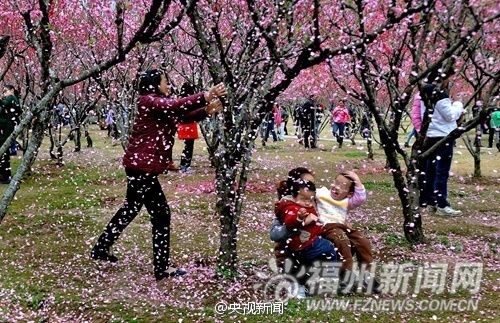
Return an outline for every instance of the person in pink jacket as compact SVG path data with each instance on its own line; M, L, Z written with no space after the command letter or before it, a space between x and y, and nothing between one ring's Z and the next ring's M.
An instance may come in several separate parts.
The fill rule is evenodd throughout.
M276 129L278 130L277 133L278 138L279 142L284 140L284 124L282 116L282 110L283 110L280 106L276 105L275 104L273 111L274 120Z
M421 126L422 126L421 109L421 99L420 94L421 93L417 92L414 97L411 114L411 117L412 123L416 131L416 132L420 132Z
M344 133L346 124L350 122L351 118L348 110L344 105L343 101L340 101L339 105L334 109L331 116L332 132L334 137L336 138L340 148L342 148L342 145L344 137Z
M408 135L405 142L404 146L408 148L412 137L416 135L416 133L419 133L422 125L421 112L421 98L419 93L417 92L415 96L414 96L411 113L411 121L413 125L413 129L411 131Z

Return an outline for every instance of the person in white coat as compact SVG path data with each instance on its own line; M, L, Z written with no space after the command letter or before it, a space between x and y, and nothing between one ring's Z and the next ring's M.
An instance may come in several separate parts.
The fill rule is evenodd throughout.
M434 151L424 162L425 176L424 188L422 191L421 204L427 205L428 210L439 215L450 216L457 216L462 214L462 212L452 208L448 198L448 190L447 186L453 155L454 139L446 141L442 146ZM442 87L438 87L433 84L424 84L421 95L428 100L421 100L421 111L422 121L426 109L424 101L431 102L434 108L426 135L423 152L445 137L457 127L457 121L462 115L464 111L462 103L457 101L454 102L450 99L446 90L448 81L444 80Z

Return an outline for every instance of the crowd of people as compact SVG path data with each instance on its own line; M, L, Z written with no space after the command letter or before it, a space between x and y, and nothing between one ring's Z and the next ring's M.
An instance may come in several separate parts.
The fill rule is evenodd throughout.
M338 104L330 103L328 109L324 104L318 103L314 96L311 95L301 103L290 102L282 104L275 105L272 112L268 113L263 120L260 131L260 135L262 139L262 145L265 146L271 133L274 142L279 141L283 141L286 134L288 137L288 120L291 118L293 122L294 136L296 136L299 143L305 147L313 149L318 147L319 135L323 130L328 122L331 126L333 139L337 142L339 148L342 148L344 139L348 138L352 139L356 132L360 132L363 138L371 137L371 117L368 112L364 112L359 127L356 118L356 107L350 107L342 100L338 101Z

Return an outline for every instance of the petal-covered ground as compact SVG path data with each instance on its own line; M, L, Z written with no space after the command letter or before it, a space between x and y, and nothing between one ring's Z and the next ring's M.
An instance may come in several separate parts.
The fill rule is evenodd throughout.
M450 183L450 197L455 206L464 211L464 216L452 219L424 213L423 219L426 244L410 246L403 236L401 208L390 175L384 168L384 159L381 151L376 151L376 161L366 161L364 148L348 146L341 150L331 151L332 142L325 142L322 149L305 151L291 139L255 149L243 212L238 230L238 248L239 264L237 277L223 277L216 272L216 257L219 245L219 220L215 213L214 172L210 167L202 141L196 142L192 174L171 173L161 176L162 185L172 210L172 262L188 271L188 275L159 283L153 279L151 230L147 213L143 211L123 234L113 251L120 258L117 264L106 264L89 260L90 250L100 232L123 201L125 190L125 174L120 166L121 148L110 144L102 132L94 131L95 147L78 153L67 152L65 156L66 165L58 169L43 151L29 176L25 181L0 228L0 321L65 321L69 322L100 321L134 322L139 321L284 321L384 321L393 320L413 322L432 321L494 321L497 316L499 268L498 248L500 204L499 179L495 161L500 154L486 150L482 159L484 179L471 179L472 160L464 148L456 147L464 153L457 154ZM358 228L363 229L371 241L378 263L410 263L416 265L448 263L447 288L457 263L471 262L484 264L480 291L473 295L463 291L451 295L448 288L441 296L424 291L414 295L343 296L338 299L467 299L479 299L478 311L460 312L447 311L385 312L307 310L305 302L293 300L288 302L282 315L263 315L219 314L214 307L219 302L241 304L267 301L269 296L256 286L262 286L273 273L268 264L273 254L273 243L269 240L268 229L274 216L275 184L286 176L287 170L297 166L305 166L315 170L318 185L329 185L336 173L344 169L356 169L368 191L368 203L350 214L350 220ZM179 156L183 143L176 143L174 156Z

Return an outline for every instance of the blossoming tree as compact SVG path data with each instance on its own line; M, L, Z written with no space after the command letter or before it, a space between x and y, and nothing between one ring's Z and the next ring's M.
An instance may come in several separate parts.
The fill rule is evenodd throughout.
M22 176L34 161L49 122L50 112L54 100L62 90L99 74L126 60L128 54L134 50L138 44L158 41L178 25L185 13L191 11L196 0L184 1L169 1L153 0L148 4L132 6L127 1L117 1L112 3L93 1L83 2L76 5L71 1L62 1L40 0L38 1L2 1L0 8L2 15L10 20L9 28L18 39L10 41L29 46L29 56L32 61L37 63L37 87L39 95L34 105L25 113L8 140L0 147L0 156L8 149L10 139L17 137L24 128L33 123L33 130L20 164L0 202L0 221L4 218L7 208L20 186ZM93 52L96 43L107 49L101 51L94 57L84 54ZM71 62L71 69L64 69L60 62ZM22 30L25 30L26 37L22 37Z

